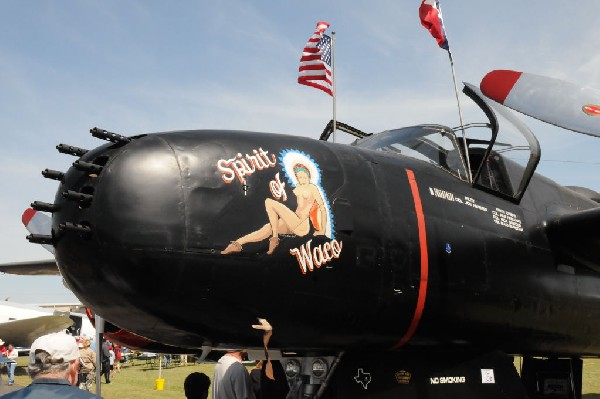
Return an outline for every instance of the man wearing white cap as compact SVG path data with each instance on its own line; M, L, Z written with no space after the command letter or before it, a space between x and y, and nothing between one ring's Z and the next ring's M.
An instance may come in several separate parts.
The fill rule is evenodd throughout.
M52 333L36 339L31 346L29 359L28 372L33 381L29 386L2 396L2 399L49 399L62 398L79 399L100 398L75 386L80 365L78 345L73 337L64 333Z

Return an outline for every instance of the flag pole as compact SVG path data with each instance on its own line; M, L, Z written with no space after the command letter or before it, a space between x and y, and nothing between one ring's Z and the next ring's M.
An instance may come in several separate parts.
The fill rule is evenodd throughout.
M449 45L448 35L442 20L442 12L439 0L435 0L435 7L438 11L439 23L441 30L440 34L441 34L445 41L445 46L442 47L448 52L452 74L455 94L456 98L459 116L459 120L462 133L464 150L464 157L466 160L466 170L468 181L472 184L472 175L470 165L470 158L468 152L468 148L461 107L459 98L458 89L456 78L456 74L452 54ZM426 0L423 0L422 6L426 4ZM435 34L436 41L438 38Z
M332 124L333 132L333 142L336 143L336 128L337 130L336 121L336 77L335 64L336 66L335 57L335 33L333 30L332 35L332 63L333 85L333 96L332 94L333 100L333 126Z
M449 57L451 67L455 93L458 109L460 125L462 131L463 143L465 152L465 156L467 164L466 166L468 179L472 184L472 177L470 165L470 160L468 154L468 148L464 126L462 112L459 97L454 64L452 54L449 48L447 50Z

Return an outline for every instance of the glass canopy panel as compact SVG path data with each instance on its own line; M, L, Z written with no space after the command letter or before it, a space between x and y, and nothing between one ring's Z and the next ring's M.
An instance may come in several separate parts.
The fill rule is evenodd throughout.
M434 165L449 172L462 180L467 180L466 169L462 160L458 142L452 129L439 125L420 125L411 127L389 130L358 141L355 145L359 147L387 152L392 154L411 157Z

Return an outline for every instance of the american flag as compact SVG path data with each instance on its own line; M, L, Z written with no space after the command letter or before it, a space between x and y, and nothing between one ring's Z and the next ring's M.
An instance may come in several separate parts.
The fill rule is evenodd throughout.
M333 96L332 82L331 53L331 38L323 33L329 27L329 23L325 22L318 22L316 29L304 48L300 62L298 83L317 88Z

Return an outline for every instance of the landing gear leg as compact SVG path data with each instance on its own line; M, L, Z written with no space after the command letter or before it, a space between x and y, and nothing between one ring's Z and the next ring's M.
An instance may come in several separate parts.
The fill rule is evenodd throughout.
M551 398L556 399L582 399L582 377L583 361L578 358L573 358L561 359L555 358L543 359L524 357L521 375L524 385L530 398L535 399Z

